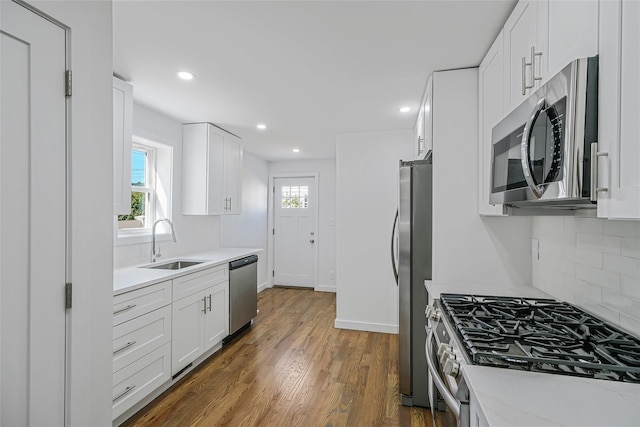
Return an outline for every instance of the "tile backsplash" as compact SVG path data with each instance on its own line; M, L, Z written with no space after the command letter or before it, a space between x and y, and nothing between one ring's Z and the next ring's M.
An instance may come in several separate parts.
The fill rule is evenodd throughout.
M533 285L557 298L577 305L597 316L607 320L640 337L640 221L616 221L594 218L553 216L555 217L535 217L533 223L533 240L538 242L538 251L533 250L532 271L532 279Z

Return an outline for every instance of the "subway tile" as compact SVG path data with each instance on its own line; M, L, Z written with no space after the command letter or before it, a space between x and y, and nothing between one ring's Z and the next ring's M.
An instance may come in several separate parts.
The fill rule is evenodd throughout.
M576 265L576 277L587 282L606 288L619 290L620 286L620 275L613 272L581 265Z
M621 294L629 297L634 298L640 299L640 278L632 277L624 275L621 275L620 290Z
M586 249L576 248L572 248L566 247L566 259L575 263L588 266L595 268L602 268L603 264L603 254L597 251Z
M621 254L621 238L618 236L610 236L595 234L577 233L577 241L576 246L579 248L594 250L604 253Z
M640 223L636 221L614 220L604 220L604 234L609 236L632 237L640 237Z
M534 216L533 219L532 229L533 231L533 238L539 238L537 239L552 237L560 233L564 232L565 228L565 224L564 217L560 216L551 216L547 217L543 216Z
M628 332L636 336L636 337L640 337L640 318L632 316L629 316L621 312L620 317L620 321L618 325L623 329Z
M613 254L603 254L603 269L615 273L623 274L628 276L640 278L640 259L627 257Z
M574 287L575 295L575 301L578 305L587 303L602 304L602 298L603 288L597 285L590 283L584 281L576 278L576 283Z
M604 222L605 220L597 218L566 217L565 218L565 231L568 232L584 233L593 234L603 234L604 228Z
M618 311L623 312L629 315L634 315L640 318L640 299L633 298L622 294L616 291L609 289L602 289L602 304Z
M621 238L621 254L628 257L631 257L640 259L640 238Z

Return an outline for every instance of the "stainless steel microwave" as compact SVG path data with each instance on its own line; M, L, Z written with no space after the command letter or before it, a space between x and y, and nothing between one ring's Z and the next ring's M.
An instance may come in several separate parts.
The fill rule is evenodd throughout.
M503 204L516 208L543 207L578 209L595 206L595 175L598 171L592 169L592 157L594 167L597 135L598 56L574 60L535 92L492 129L492 162L490 204Z

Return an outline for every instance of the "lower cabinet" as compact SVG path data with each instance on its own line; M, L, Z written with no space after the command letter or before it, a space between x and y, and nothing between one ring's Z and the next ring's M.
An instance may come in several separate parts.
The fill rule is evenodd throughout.
M224 282L210 287L174 302L172 308L172 374L174 375L186 367L200 356L218 344L228 335L229 327L228 323L229 315L228 302L229 282Z

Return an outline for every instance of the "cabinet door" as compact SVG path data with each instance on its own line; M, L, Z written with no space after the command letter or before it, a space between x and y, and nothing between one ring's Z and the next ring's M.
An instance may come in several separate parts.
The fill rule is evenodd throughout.
M176 373L200 356L204 351L204 312L206 308L205 292L200 292L174 302L172 306L172 374Z
M224 162L226 183L225 184L225 208L224 213L237 214L241 213L242 197L242 178L243 156L243 148L238 138L232 135L226 134L224 137Z
M503 205L490 205L489 200L491 181L492 128L503 118L504 110L504 92L503 41L503 33L501 32L489 50L479 67L479 145L478 150L479 180L478 210L480 215L504 215Z
M121 214L125 215L131 213L131 171L133 107L133 87L120 79L113 77L113 84L113 198L114 214Z
M424 119L424 151L420 153L421 155L430 151L433 149L433 80L431 75L427 82L427 86L425 92L423 103Z
M415 127L414 131L415 135L415 159L419 159L421 154L424 150L425 143L424 138L424 130L425 132L424 123L424 102L422 102L419 109Z
M207 312L204 318L204 328L205 338L204 351L207 351L223 340L229 333L229 283L227 282L209 288L204 293L207 306Z
M545 42L539 39L539 22L546 23L546 18L538 20L539 9L544 7L543 1L526 1L520 0L505 24L503 31L504 37L504 59L505 69L507 112L521 103L541 83L533 77L541 77L540 74L545 67L542 63L544 54L543 50ZM538 56L532 56L532 46L534 51L543 54ZM535 86L531 89L526 89L526 86ZM526 63L532 65L524 65Z
M640 219L640 213L640 126L640 108L638 100L640 99L640 3L636 0L600 2L600 27L607 30L600 33L599 40L600 49L599 72L599 151L608 153L608 156L598 158L599 187L609 189L598 193L598 201L597 208L599 217Z
M593 56L598 53L598 18L599 8L597 0L554 0L547 3L548 13L544 14L548 16L548 41L544 57L547 69L542 73L550 77L556 74L570 62L576 58Z
M225 213L225 200L226 195L225 182L225 139L221 131L212 125L208 124L208 173L207 182L209 186L209 190L207 194L207 214L212 215Z

